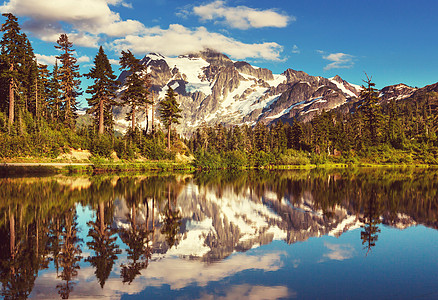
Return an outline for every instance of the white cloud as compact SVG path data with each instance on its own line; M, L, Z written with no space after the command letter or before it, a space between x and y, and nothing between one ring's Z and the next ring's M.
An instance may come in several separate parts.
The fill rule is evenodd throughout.
M87 56L81 56L77 58L77 62L79 63L90 62L90 58Z
M38 54L36 53L35 55L37 59L38 63L49 65L54 65L56 61L56 55L48 55ZM77 58L77 62L80 63L89 62L92 60L87 56L81 56Z
M54 65L56 61L56 56L54 55L44 55L35 53L36 59L37 57L37 62L41 64L50 65Z
M45 41L55 41L60 34L66 32L62 25L64 23L71 25L69 36L74 36L76 40L71 39L80 46L97 47L98 35L103 34L110 36L122 36L137 33L144 29L144 25L138 21L134 20L122 20L119 14L111 10L109 5L117 5L128 6L131 4L118 0L48 0L35 2L34 0L11 0L0 6L0 12L11 12L18 16L25 16L30 18L24 22L23 28L31 32L39 38Z
M115 59L109 59L110 64L115 65L119 65L119 60Z
M130 6L130 4L122 0L47 0L43 1L27 0L9 0L0 5L0 12L10 12L21 17L26 17L22 27L36 37L47 42L56 43L61 33L66 33L75 47L84 47L97 48L99 44L106 42L112 49L119 51L129 49L137 54L142 55L152 51L161 53L165 55L177 55L195 52L208 48L223 52L236 59L252 58L279 61L283 47L275 42L247 43L242 42L220 33L210 32L204 27L188 28L178 24L170 25L168 29L163 29L159 27L146 27L137 20L123 20L118 13L111 10L111 6ZM227 20L233 20L233 24L240 21L232 19L230 10L239 11L247 25L238 25L255 27L272 26L283 26L292 19L270 10L266 11L261 11L245 7L230 8L225 6L224 2L217 1L212 4L221 6ZM268 20L275 18L277 23Z
M355 252L355 249L349 244L331 244L326 242L325 241L324 246L329 249L330 252L323 255L324 257L329 259L332 260L336 260L340 261L352 258Z
M142 36L134 35L129 35L121 39L117 39L108 46L113 48L118 51L129 49L135 53L140 54L144 54L150 52L157 52L168 56L184 54L199 51L203 49L208 48L225 53L235 59L255 58L259 58L276 61L281 60L280 55L283 47L274 42L257 43L251 44L244 43L218 33L209 32L205 27L199 27L193 30L187 28L178 24L171 24L168 29L162 29L155 27L148 30L147 34Z
M317 52L321 54L323 54L323 59L330 61L332 62L330 63L324 67L324 71L327 71L331 69L345 68L349 68L353 67L354 63L353 58L354 60L354 56L348 54L342 53L333 53L326 55L325 56L323 51L318 50Z
M300 54L300 50L298 46L296 45L294 45L292 49L292 53L296 54Z
M193 9L193 13L205 21L220 20L229 26L234 28L243 29L269 27L286 27L290 21L296 21L296 18L279 13L272 9L266 10L260 10L244 6L230 7L225 5L225 1L218 0L205 5L195 6Z
M133 7L131 3L124 3L126 2L122 3L122 6L128 8L132 9Z
M266 272L278 271L283 265L282 260L283 252L272 252L261 255L247 255L243 253L234 254L225 260L210 264L197 260L181 259L177 257L163 257L159 259L152 259L147 269L143 270L130 285L124 284L119 277L110 276L106 282L104 289L101 289L95 278L95 269L90 266L81 267L75 280L74 298L79 299L95 299L99 298L112 299L120 299L122 294L134 294L139 293L147 287L158 287L167 286L174 291L190 286L206 287L210 282L216 282L248 270L262 270ZM257 299L293 298L297 293L282 286L273 286L253 287L248 285L236 286L230 291L230 295L242 296L241 292L246 290L246 295L251 295ZM54 286L61 281L56 272L48 271L40 273L34 285L32 298L41 299L54 299L59 297ZM118 264L113 266L112 274L121 274L120 266L126 258L121 257ZM256 295L263 295L265 298L257 298Z
M230 299L250 300L275 299L286 299L296 298L298 294L294 291L290 291L287 286L252 286L248 284L244 284L240 285L234 285L229 287L225 290L219 292L216 290L214 294L205 293L201 295L200 300L219 299L219 300Z

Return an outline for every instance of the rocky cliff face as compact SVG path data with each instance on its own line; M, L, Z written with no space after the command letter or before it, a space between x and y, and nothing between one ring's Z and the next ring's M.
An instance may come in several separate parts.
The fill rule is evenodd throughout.
M329 79L311 76L304 72L288 69L282 74L273 74L270 70L253 66L246 62L240 61L234 62L225 55L211 50L207 50L199 53L171 58L153 53L146 55L141 62L147 66L147 72L151 74L152 84L152 90L156 92L158 99L163 99L167 90L167 86L171 86L178 94L178 100L183 110L181 123L178 129L182 134L190 134L199 126L204 124L211 125L221 123L228 125L254 124L261 121L267 124L281 120L287 123L293 119L308 121L317 113L322 110L330 110L358 96L360 88L342 80L339 76ZM124 119L127 109L119 108L114 111L118 129L123 132L129 125ZM142 127L147 113L143 110L138 116ZM123 83L128 74L123 71L118 80ZM151 114L151 106L147 114Z
M398 85L393 85L385 87L380 91L380 95L381 102L386 103L392 101L396 101L408 98L412 96L417 90L416 88L410 87L404 84L396 84Z

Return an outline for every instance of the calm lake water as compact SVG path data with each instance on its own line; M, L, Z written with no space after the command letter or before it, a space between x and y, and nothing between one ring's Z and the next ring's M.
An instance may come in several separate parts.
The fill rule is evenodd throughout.
M145 299L438 299L438 171L412 169L402 170L363 169L334 171L238 172L188 174L157 174L81 177L0 178L0 297L7 299L25 298L42 299Z

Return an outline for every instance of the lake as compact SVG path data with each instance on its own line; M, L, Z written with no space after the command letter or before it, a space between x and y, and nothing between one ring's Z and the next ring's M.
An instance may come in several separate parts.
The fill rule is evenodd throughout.
M0 178L0 297L7 299L27 298L44 299L264 299L438 299L438 171L431 169L367 169L224 172L186 174L157 173L120 175L29 177Z

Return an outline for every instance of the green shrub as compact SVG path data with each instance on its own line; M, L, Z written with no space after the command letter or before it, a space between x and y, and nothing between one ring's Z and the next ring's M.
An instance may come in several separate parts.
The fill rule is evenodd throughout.
M305 152L299 151L293 149L289 149L284 153L279 155L278 162L278 164L283 165L306 165L310 163L310 159L309 156L310 155Z
M91 148L90 150L93 155L93 156L104 157L110 157L110 156L113 151L113 141L111 137L107 135L103 135L103 136L95 138L92 142Z

